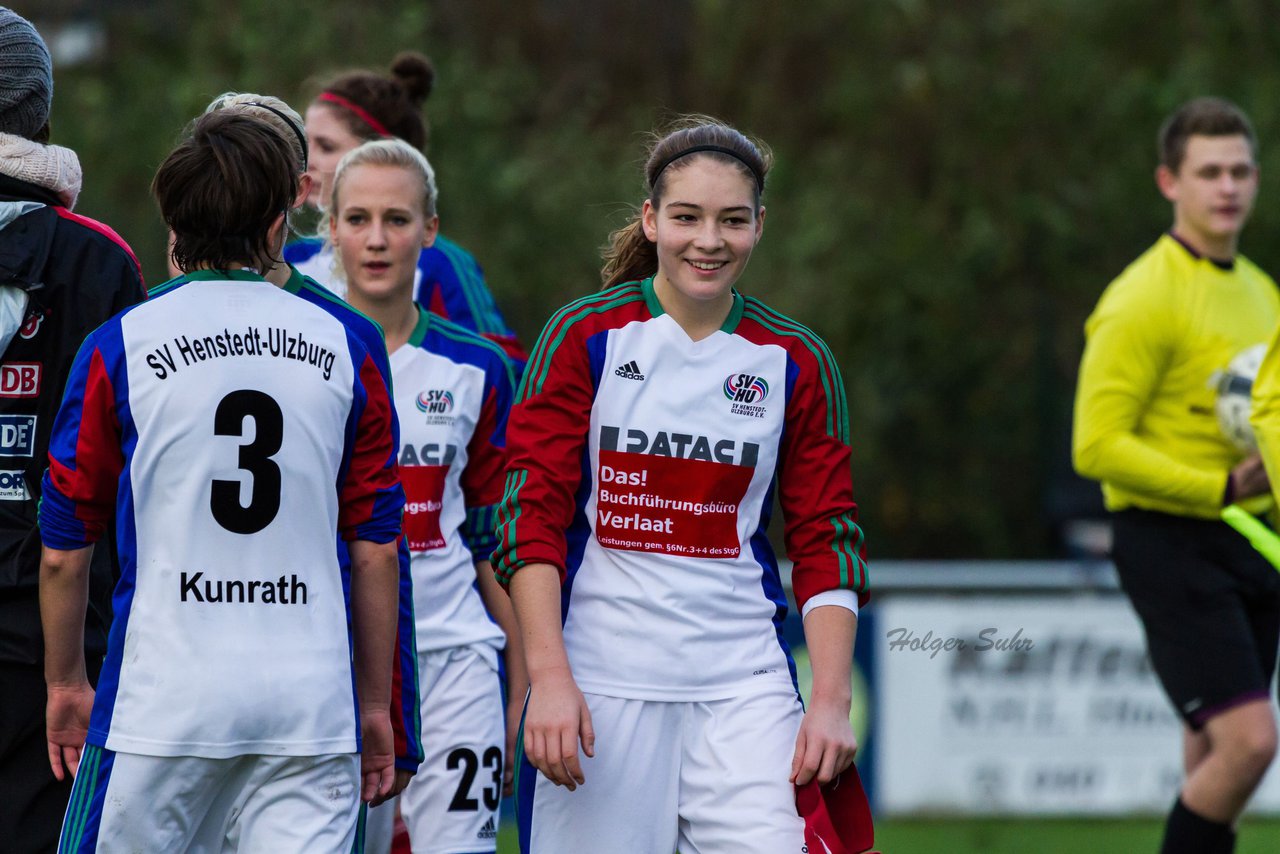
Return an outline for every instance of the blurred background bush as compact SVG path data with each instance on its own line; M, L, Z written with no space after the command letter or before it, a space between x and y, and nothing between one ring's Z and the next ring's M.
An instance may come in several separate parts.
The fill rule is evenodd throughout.
M1252 115L1262 140L1263 191L1241 249L1273 273L1280 273L1280 206L1270 165L1280 136L1280 33L1264 0L1141 2L1137 0L811 0L804 4L718 0L468 0L464 2L215 2L211 0L48 1L17 7L36 22L55 50L54 140L80 152L87 180L78 210L112 224L136 248L151 285L165 279L163 228L147 189L154 170L192 116L225 89L277 94L302 111L324 75L351 67L385 68L395 51L413 47L433 57L439 76L427 105L445 231L477 255L508 318L528 345L557 306L598 287L598 247L642 197L643 132L685 110L712 114L766 140L778 157L766 194L767 234L740 286L816 329L830 343L845 371L855 445L855 484L873 557L1035 557L1066 553L1065 522L1101 511L1096 488L1071 476L1067 451L1072 393L1084 319L1104 285L1169 226L1171 214L1153 185L1156 128L1164 115L1188 97L1213 93L1233 99Z

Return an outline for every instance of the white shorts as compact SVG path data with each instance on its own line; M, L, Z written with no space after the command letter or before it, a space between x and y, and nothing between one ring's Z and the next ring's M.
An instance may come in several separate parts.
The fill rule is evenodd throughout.
M421 767L400 797L401 814L408 830L414 854L458 854L495 851L502 788L505 717L501 685L490 648L468 647L419 654L419 680L422 692L421 727L425 757Z
M359 854L361 850L366 854L390 854L393 845L395 832L395 821L398 805L398 799L391 799L375 807L361 805L361 820L354 854Z
M355 838L359 795L359 755L353 754L301 757L251 755L224 759L189 757L162 757L116 752L90 745L85 749L75 780L58 852L177 851L204 853L242 851L350 851Z
M579 753L586 782L574 792L558 787L536 771L521 754L518 774L517 809L522 851L531 854L589 851L595 854L670 854L678 848L681 854L801 854L805 851L804 825L796 810L794 786L788 780L803 711L796 694L776 692L708 702L660 702L585 695L596 736L594 759Z

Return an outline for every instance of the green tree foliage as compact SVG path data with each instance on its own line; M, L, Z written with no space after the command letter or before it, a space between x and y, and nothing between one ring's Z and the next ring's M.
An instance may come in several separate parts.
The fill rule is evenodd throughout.
M1280 219L1269 154L1280 134L1280 33L1264 0L1166 3L1158 12L1141 0L812 0L803 4L718 0L651 0L642 4L563 0L471 0L465 3L278 3L153 0L103 6L108 48L95 63L58 70L54 136L82 153L87 179L81 210L110 222L134 244L153 283L163 278L163 229L146 189L154 170L191 116L222 90L268 91L304 108L319 75L349 67L383 68L397 49L419 48L435 59L439 82L427 105L434 133L429 153L440 174L443 228L478 255L509 318L527 343L559 304L598 286L598 248L642 198L643 133L674 113L693 111L717 115L768 141L778 157L766 196L767 234L741 287L816 328L830 343L845 371L855 443L856 488L873 557L1030 556L1055 549L1051 511L1068 497L1067 437L1082 323L1104 285L1169 225L1169 210L1152 185L1155 129L1163 115L1189 96L1214 93L1234 99L1253 115L1263 142L1264 187L1243 251L1280 274L1280 251L1269 239Z

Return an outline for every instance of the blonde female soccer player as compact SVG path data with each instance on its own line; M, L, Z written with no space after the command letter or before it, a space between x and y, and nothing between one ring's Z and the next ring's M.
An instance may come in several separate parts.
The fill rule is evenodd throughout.
M401 428L399 462L407 499L404 529L412 559L425 761L400 799L414 852L494 852L507 742L506 715L499 675L499 655L507 641L504 624L515 630L510 603L496 582L487 558L494 545L496 506L501 500L505 425L514 390L510 364L497 345L422 308L413 298L415 270L420 250L431 245L438 228L435 175L423 154L401 140L364 143L343 157L331 185L329 235L344 272L347 300L382 326L390 356L395 405ZM526 687L517 643L509 646L505 664L514 684L511 737Z
M771 157L760 145L720 122L694 118L657 140L644 167L648 193L636 220L615 234L606 256L604 291L573 302L551 318L533 351L509 425L507 482L494 564L508 586L524 639L532 686L522 731L525 757L516 785L521 837L525 852L760 852L802 852L807 830L797 811L795 784L830 781L852 763L857 746L849 721L851 660L858 604L868 590L862 533L855 520L844 382L829 350L815 333L734 289L764 229L763 191ZM765 533L774 493L781 501L794 585L814 669L814 693L806 712L798 695L792 658L780 629L788 608L778 567Z

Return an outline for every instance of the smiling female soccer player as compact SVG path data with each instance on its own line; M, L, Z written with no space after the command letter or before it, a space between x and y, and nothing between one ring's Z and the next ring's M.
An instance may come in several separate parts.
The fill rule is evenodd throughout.
M726 124L695 117L659 139L645 162L648 196L635 220L615 234L606 256L604 291L572 303L551 318L534 349L509 425L507 484L494 563L511 594L524 640L532 685L523 727L526 763L517 775L520 833L525 852L761 852L801 852L806 836L793 785L832 779L851 764L857 747L849 722L851 659L858 607L868 588L861 531L855 521L844 385L829 349L813 332L733 289L764 229L763 193L770 157L760 146ZM788 603L765 531L775 490L783 510L788 554L814 671L814 693L806 712L796 690L792 658L780 631Z
M413 298L415 271L420 251L434 240L438 226L435 176L424 155L400 139L365 143L342 157L332 182L329 235L345 275L349 303L380 323L385 333L401 435L399 462L407 499L404 529L412 559L424 761L399 802L415 853L494 852L508 739L497 657L505 644L517 715L526 687L510 603L496 583L487 558L494 545L496 506L501 499L505 425L514 390L510 365L497 345L424 309ZM511 644L503 626L511 626Z

